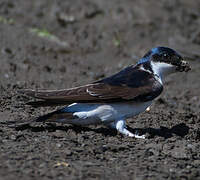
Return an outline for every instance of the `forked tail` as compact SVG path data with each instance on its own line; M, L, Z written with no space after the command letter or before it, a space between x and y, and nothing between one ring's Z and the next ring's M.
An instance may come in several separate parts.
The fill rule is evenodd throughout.
M74 117L73 113L66 112L62 109L55 111L44 115L39 117L34 121L39 122L54 122L67 123L68 121L71 122L69 121L75 118L75 115Z

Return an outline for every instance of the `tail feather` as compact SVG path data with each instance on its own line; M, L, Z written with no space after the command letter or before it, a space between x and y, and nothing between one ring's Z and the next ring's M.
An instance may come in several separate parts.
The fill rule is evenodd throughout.
M55 115L56 117L56 113L57 111L54 112L50 113L49 113L41 116L35 119L36 122L41 122L52 121L53 119L56 120Z
M62 109L55 111L39 117L34 121L39 122L63 122L67 123L66 122L76 118L77 117L73 115L73 113L66 112L62 111Z
M25 89L21 90L18 90L17 92L24 95L34 97L36 97L36 91L31 89Z
M69 123L69 124L73 123L73 119L76 119L77 117L73 115L73 113L64 112L61 108L60 110L55 111L41 116L37 118L31 118L31 120L27 121L21 121L19 120L15 121L11 121L4 123L8 126L12 128L13 128L29 125L35 122L52 122L65 123Z

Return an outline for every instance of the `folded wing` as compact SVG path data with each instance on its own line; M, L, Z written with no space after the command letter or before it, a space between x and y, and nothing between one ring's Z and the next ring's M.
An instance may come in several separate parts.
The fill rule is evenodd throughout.
M46 105L50 105L67 104L75 102L88 103L116 102L129 101L129 100L138 101L148 101L153 99L158 96L162 92L163 88L159 81L154 77L152 73L146 71L142 71L139 66L130 66L125 69L114 75L96 82L83 86L68 89L58 90L33 90L29 89L21 90L20 93L42 100L43 101L36 101L28 104L37 106Z

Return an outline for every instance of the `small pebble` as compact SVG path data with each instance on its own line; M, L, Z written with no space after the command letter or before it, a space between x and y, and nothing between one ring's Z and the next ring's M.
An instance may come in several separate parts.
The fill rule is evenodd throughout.
M55 145L59 148L62 147L62 144L58 143Z
M11 135L10 138L12 140L16 140L18 138L14 135Z

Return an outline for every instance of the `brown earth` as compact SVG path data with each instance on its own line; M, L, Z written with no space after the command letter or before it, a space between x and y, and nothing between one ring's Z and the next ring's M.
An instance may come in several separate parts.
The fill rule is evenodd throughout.
M11 0L0 0L0 7L0 144L0 179L19 179L23 180L32 179L133 179L141 180L154 179L200 179L200 128L200 60L200 1L194 0L171 1L167 0L156 1L134 0L117 0L113 1L103 0L56 0L36 0L32 1L22 0L15 1ZM71 87L87 83L112 74L126 66L135 63L147 50L160 45L174 48L185 56L191 57L190 62L192 68L191 72L175 74L167 78L164 92L155 102L150 111L142 114L127 121L129 128L133 131L138 131L146 134L148 138L144 140L128 138L120 135L102 126L76 127L68 125L35 123L28 125L14 127L10 126L20 121L27 121L44 113L49 112L56 108L35 108L24 105L29 99L16 94L18 89L27 88L37 88L58 89Z

